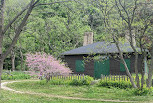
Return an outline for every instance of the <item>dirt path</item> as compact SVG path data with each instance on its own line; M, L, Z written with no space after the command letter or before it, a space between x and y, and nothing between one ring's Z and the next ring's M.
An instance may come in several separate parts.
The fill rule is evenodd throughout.
M127 102L132 103L136 101L128 101L114 100L99 99L96 99L92 98L94 99L86 98L72 97L63 96L59 95L54 95L42 93L28 92L18 91L10 88L6 86L7 84L17 82L23 82L21 81L12 81L8 82L4 82L1 84L1 88L5 90L11 91L17 93L23 94L27 94L36 95L49 97L56 98L66 99L81 100L95 101L110 102L118 102L116 103L125 102L123 103ZM32 79L31 81L33 81Z

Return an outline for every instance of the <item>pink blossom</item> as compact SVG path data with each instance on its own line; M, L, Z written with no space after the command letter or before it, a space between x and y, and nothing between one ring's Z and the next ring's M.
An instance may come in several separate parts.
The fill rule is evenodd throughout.
M67 75L73 72L67 67L66 67L64 63L61 63L61 61L56 59L51 55L49 55L45 53L36 52L35 54L31 54L31 53L26 54L26 62L27 66L28 66L32 74L35 74L39 76L45 75L47 76L48 74L53 75ZM32 73L32 72L36 72L34 73ZM39 75L38 73L39 70Z

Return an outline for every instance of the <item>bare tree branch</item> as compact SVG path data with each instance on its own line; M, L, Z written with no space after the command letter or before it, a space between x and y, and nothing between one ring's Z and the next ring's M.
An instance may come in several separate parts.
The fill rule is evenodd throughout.
M50 5L58 3L68 2L75 1L73 0L69 0L65 1L60 1L48 3L40 3L34 6L37 7L35 6L46 5Z
M121 11L116 0L115 0L116 6L120 15L121 18L125 21L126 21L127 24L128 22L124 16L123 16Z
M8 29L18 18L20 16L28 9L31 3L30 3L20 12L7 24L4 29L3 34L5 34L5 33Z
M122 8L126 14L128 18L129 23L130 22L130 18L128 13L125 7L122 5L121 0L119 0L119 3Z
M135 12L137 8L137 0L135 0L135 5L132 13L131 24L132 24L135 16Z
M4 28L4 24L3 26L4 22L4 8L5 0L1 0L0 13L0 58L1 60L2 52L2 46L3 36L3 32L2 32Z
M15 33L17 34L15 35L12 42L9 47L3 55L2 59L4 60L6 57L10 52L12 48L12 46L13 48L16 43L22 30L22 29L24 26L29 16L33 9L35 4L38 3L39 0L38 0L35 2L34 3L35 0L32 0L28 9L28 10L21 23L17 29Z

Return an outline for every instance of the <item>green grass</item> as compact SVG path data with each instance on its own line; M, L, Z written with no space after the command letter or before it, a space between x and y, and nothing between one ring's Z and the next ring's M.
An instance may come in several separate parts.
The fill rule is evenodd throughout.
M30 75L23 73L25 72L19 71L12 71L14 72L7 71L3 71L1 78L2 76L2 80L18 80L22 79L21 80L25 79L29 79L32 77Z
M95 103L95 101L79 100L74 100L64 99L54 98L42 96L36 95L24 94L20 94L4 90L0 90L0 103ZM111 102L104 102L96 101L96 103L113 103ZM6 82L6 80L2 80L2 82Z
M54 98L42 96L34 95L23 94L19 94L15 93L2 90L2 92L1 90L2 95L0 95L0 103L95 103L95 101L90 101L76 100L72 100L64 99ZM100 102L96 101L96 103L113 103L111 102Z
M90 98L104 99L123 100L137 101L142 102L149 101L153 101L153 97L152 95L142 96L136 96L133 94L131 89L125 89L109 88L94 86L79 86L61 85L51 85L48 83L46 84L45 82L41 81L31 81L29 82L24 82L9 84L8 86L17 90L24 91L28 91L32 92L43 93L55 95L59 95L75 97Z

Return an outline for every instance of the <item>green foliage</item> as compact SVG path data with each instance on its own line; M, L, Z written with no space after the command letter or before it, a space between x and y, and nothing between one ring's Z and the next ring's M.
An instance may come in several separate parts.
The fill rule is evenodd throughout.
M1 77L3 81L4 80L13 80L26 79L30 79L32 77L30 75L26 74L23 72L21 72L15 71L10 73L4 72Z
M70 80L56 79L58 80L50 80L49 83L53 85L62 85L69 84Z
M151 94L152 90L153 89L144 88L142 89L133 89L132 93L135 95L141 96L145 96L149 94Z
M132 88L132 86L130 82L126 81L105 81L101 80L100 82L99 80L98 86L107 87L109 88L112 87L123 89Z
M54 77L56 78L51 78L53 79L47 82L46 80L41 80L40 83L42 85L50 84L51 85L72 85L79 86L86 85L90 85L91 81L93 81L93 77L88 76L84 76L84 80L83 78L79 79L77 79L77 77L72 78L71 80L67 78L67 79L58 78Z
M95 79L92 77L87 75L83 78L86 78L83 80L87 80L88 85L89 84Z
M83 85L90 85L90 84L93 80L93 78L89 76L85 76L84 79L79 79L81 80L75 79L73 79L70 83L70 85L80 86Z
M42 80L38 83L41 85L67 85L72 81L70 80L58 79L54 79L49 81L43 80Z
M80 86L81 85L81 81L76 79L73 79L70 83L70 85Z

